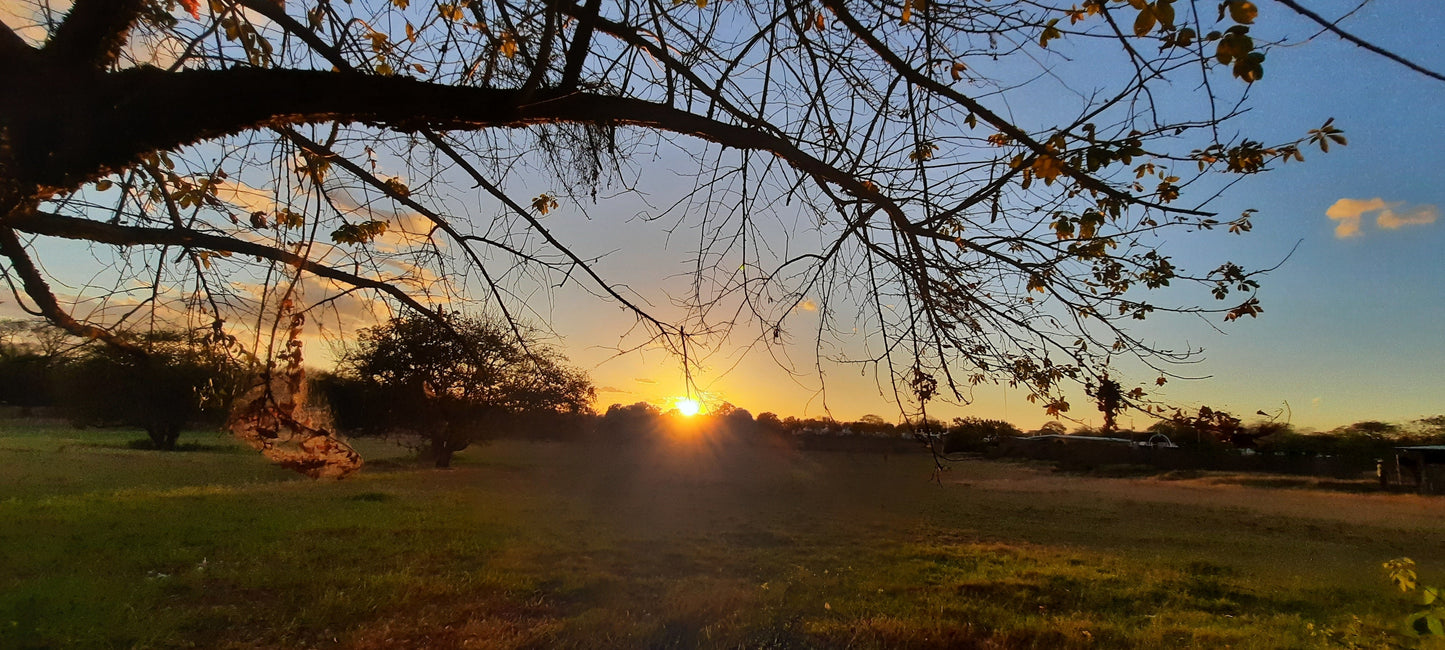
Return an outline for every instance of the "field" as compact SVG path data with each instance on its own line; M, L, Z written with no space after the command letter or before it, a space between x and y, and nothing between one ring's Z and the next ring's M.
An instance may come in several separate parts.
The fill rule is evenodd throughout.
M0 430L0 647L440 648L591 647L1289 648L1411 646L1400 625L1414 606L1386 582L1379 563L1403 555L1418 561L1424 584L1445 583L1445 499L1252 486L1219 478L1104 478L1058 475L1041 466L975 461L955 464L935 481L928 457L797 451L682 440L626 448L508 441L466 450L450 472L417 468L400 448L369 442L367 469L343 482L314 482L275 468L223 436L187 434L198 450L164 454L127 448L141 434L8 425Z

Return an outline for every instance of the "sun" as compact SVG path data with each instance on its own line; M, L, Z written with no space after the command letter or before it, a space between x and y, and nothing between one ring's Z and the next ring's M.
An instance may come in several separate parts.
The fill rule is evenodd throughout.
M673 406L683 415L689 417L697 415L701 410L701 406L698 401L690 398L678 398Z

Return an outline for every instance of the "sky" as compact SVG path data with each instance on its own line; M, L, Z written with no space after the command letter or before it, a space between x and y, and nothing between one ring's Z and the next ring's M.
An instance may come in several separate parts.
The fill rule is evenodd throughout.
M1206 405L1245 415L1263 411L1302 428L1323 430L1367 419L1401 422L1445 412L1445 223L1438 219L1445 195L1445 82L1435 81L1327 34L1300 46L1268 50L1265 78L1251 89L1250 111L1235 126L1270 142L1292 140L1333 118L1350 142L1325 154L1306 152L1307 160L1244 179L1208 207L1227 217L1256 208L1255 231L1244 237L1219 237L1171 249L1182 263L1215 264L1224 256L1253 269L1283 264L1262 279L1262 316L1229 324L1181 318L1152 319L1136 330L1162 342L1204 347L1203 360L1182 370L1198 380L1171 382L1153 395L1188 408ZM794 348L791 357L800 372L789 372L760 349L741 357L723 352L694 377L704 391L751 411L851 419L871 412L892 420L900 412L874 378L850 367L811 367L810 351ZM626 326L625 314L612 318L558 318L554 324L566 337L574 360L590 368L600 389L599 404L666 401L684 391L678 362L659 352L613 356L618 326ZM1420 2L1380 0L1345 20L1343 28L1436 71L1445 70L1445 41L1436 36L1445 25L1445 10ZM1020 393L1000 387L981 387L967 407L934 406L931 415L1003 418L1030 429L1050 419ZM1260 2L1261 19L1287 22L1283 32L1297 40L1318 32L1270 2ZM1080 394L1070 415L1092 426L1102 421ZM1315 2L1310 6L1327 17L1343 14L1357 3ZM1123 425L1149 426L1148 417L1124 417ZM657 275L676 272L658 262ZM627 263L653 268L633 255Z
M1254 231L1245 237L1204 236L1170 248L1180 266L1205 271L1226 257L1250 268L1281 266L1262 280L1262 316L1229 324L1185 318L1152 318L1133 330L1166 346L1203 347L1203 359L1181 371L1199 379L1171 382L1153 394L1186 408L1206 405L1248 415L1263 409L1303 428L1326 429L1370 418L1398 422L1445 412L1445 224L1438 216L1445 202L1444 82L1433 80L1327 34L1301 46L1268 49L1265 78L1250 89L1250 110L1234 127L1270 142L1293 140L1331 118L1350 140L1327 155L1307 151L1307 161L1241 180L1208 207L1229 218L1247 209L1258 209ZM706 355L692 378L705 401L726 401L755 413L855 419L867 413L897 418L890 390L865 368L816 362L806 329L818 326L817 296L809 296L794 311L792 344L779 348L746 345L756 332L745 329ZM660 350L617 351L630 346L633 318L620 308L592 297L575 283L532 297L530 306L562 339L572 362L590 372L598 388L598 408L646 400L667 407L688 391L679 360ZM559 211L549 223L586 253L607 254L597 265L606 277L647 288L655 306L666 312L665 297L686 291L685 263L702 233L688 229L618 227L653 206L623 204L583 219ZM1429 68L1445 71L1445 10L1417 0L1377 0L1344 21L1342 27ZM969 416L1008 419L1027 429L1048 421L1042 410L1003 387L981 386L968 406L934 405L929 414L939 417ZM1260 16L1296 41L1318 31L1279 5L1263 0ZM689 181L671 175L666 150L639 164L641 178L657 185ZM1331 0L1310 5L1331 18L1349 11L1357 3ZM1078 394L1072 416L1095 426L1101 420ZM1123 425L1148 426L1144 416L1124 417ZM781 219L797 219L796 208L779 207ZM1154 376L1123 376L1126 387Z

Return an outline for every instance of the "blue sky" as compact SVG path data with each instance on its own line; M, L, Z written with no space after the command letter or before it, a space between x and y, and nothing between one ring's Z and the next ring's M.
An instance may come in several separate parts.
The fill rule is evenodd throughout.
M1267 142L1291 141L1333 117L1350 142L1327 153L1307 151L1305 164L1292 163L1240 182L1208 207L1229 218L1250 207L1259 211L1252 234L1195 238L1170 250L1190 270L1207 270L1227 258L1256 269L1289 260L1262 280L1263 316L1232 324L1158 317L1138 330L1168 344L1204 347L1204 360L1183 370L1202 379L1172 382L1155 394L1177 404L1221 407L1238 413L1285 412L1297 426L1324 429L1364 419L1404 421L1445 411L1445 224L1436 215L1445 202L1444 85L1326 34L1300 46L1269 49L1265 78L1250 89L1250 110L1233 127ZM865 413L898 414L871 377L855 369L824 365L822 383L806 349L787 349L802 374L793 376L757 350L738 363L725 353L697 377L704 388L751 410L854 418ZM599 402L661 401L682 391L676 362L657 353L607 359L606 345L616 341L593 327L576 327L563 318L558 324L579 360L590 365L604 391ZM1435 70L1445 70L1445 11L1424 3L1379 0L1346 20L1344 28ZM1029 428L1047 421L1041 410L1002 388L981 388L968 408L939 408L939 414L1005 417ZM1278 5L1260 1L1261 22L1296 41L1319 31ZM1343 14L1356 3L1318 1L1310 6L1327 17ZM1079 397L1072 415L1097 425L1097 414ZM1326 214L1338 203L1337 211L1358 217L1333 220Z

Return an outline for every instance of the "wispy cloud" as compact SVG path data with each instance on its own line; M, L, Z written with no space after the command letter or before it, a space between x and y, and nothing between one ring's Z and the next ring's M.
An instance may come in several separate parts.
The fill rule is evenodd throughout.
M1404 202L1387 202L1380 197L1368 199L1357 199L1343 198L1338 200L1326 210L1326 216L1330 219L1338 222L1335 228L1336 237L1342 239L1356 237L1362 235L1362 224L1365 217L1371 213L1376 213L1376 224L1382 229L1395 230L1407 226L1433 224L1438 218L1438 209L1435 205L1425 204L1403 208Z
M1426 225L1434 223L1438 219L1439 213L1438 208L1433 205L1422 205L1407 209L1400 213L1388 208L1380 212L1377 218L1377 224L1382 228L1393 230L1412 225Z
M646 384L656 384L656 381L648 378L633 378L637 383Z
M810 312L817 311L818 307L817 303L811 299L805 298L797 304L795 309Z
M595 389L597 393L616 393L629 394L633 391L626 390L608 385L610 386L602 386Z

